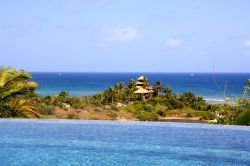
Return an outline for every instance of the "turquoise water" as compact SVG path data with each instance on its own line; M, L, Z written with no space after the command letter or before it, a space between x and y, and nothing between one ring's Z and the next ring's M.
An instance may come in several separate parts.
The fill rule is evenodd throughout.
M245 166L250 165L250 127L210 125L198 124L148 122L124 122L102 121L52 120L0 120L0 166L28 166L32 165L39 166L45 166L49 165L56 166L80 166L84 165L107 166L115 165L119 166L126 165L139 166L156 165L168 166L195 165L238 165Z
M170 86L174 92L181 93L188 91L192 91L196 94L202 96L207 99L221 99L225 97L223 96L225 83L226 81L227 83L226 93L227 97L237 97L242 96L243 88L246 84L246 80L250 78L250 73L217 73L213 75L212 73L32 73L33 80L37 81L40 85L38 90L39 94L44 96L49 95L55 95L64 90L67 90L71 96L80 96L93 95L97 93L101 92L111 86L114 86L117 82L121 82L128 83L131 78L136 80L139 76L144 75L148 77L153 86L157 80L161 80L162 84L165 86Z

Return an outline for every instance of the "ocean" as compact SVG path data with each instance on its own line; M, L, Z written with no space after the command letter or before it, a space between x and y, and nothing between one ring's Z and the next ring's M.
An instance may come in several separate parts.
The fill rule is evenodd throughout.
M165 166L194 166L192 165L206 166L210 165L217 166L246 166L250 164L250 128L246 126L230 126L216 125L157 122L129 122L107 121L57 120L6 120L2 119L0 122L0 166L28 166L32 165L39 166L101 166L150 166L154 165Z
M178 93L182 93L186 91L191 91L198 95L203 97L208 100L220 100L224 98L224 91L226 96L230 98L241 97L244 90L244 86L246 85L246 80L250 78L250 73L218 73L214 74L210 73L67 73L51 72L47 73L43 72L35 72L31 73L33 77L32 80L38 82L40 86L39 85L38 93L43 96L50 95L55 95L64 90L68 91L70 96L86 96L93 95L99 93L118 82L123 82L127 84L131 78L136 80L139 76L143 75L147 77L153 86L157 80L161 80L162 84L165 86L169 86L174 92Z

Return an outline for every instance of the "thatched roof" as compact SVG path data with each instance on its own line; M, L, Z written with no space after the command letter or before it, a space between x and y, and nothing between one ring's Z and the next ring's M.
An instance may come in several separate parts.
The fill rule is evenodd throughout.
M146 83L144 82L138 82L140 81L136 82L136 85L144 85Z
M144 80L145 78L145 76L141 76L136 80Z
M143 88L141 88L137 90L133 93L138 94L144 94L149 93L151 92Z

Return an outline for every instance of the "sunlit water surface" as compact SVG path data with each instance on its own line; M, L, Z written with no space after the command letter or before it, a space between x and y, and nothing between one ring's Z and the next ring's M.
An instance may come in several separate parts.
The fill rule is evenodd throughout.
M250 165L250 127L210 125L198 124L145 122L123 122L101 121L48 120L0 120L0 166L28 166L32 165L39 166L45 166L50 165L57 166L69 166L92 165L98 166L125 165L143 165L141 166L150 165L215 165Z

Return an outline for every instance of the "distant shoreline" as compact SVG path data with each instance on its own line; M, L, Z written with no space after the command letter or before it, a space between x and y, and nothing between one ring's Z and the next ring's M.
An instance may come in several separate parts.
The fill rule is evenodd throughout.
M201 73L193 72L31 72L33 78L31 80L36 82L40 85L37 91L40 96L56 95L62 91L66 91L69 92L69 96L81 97L82 96L92 96L98 93L101 93L105 90L111 86L113 86L118 82L123 82L128 85L129 80L138 78L140 75L144 75L148 77L150 84L154 85L158 79L160 80L162 85L170 87L174 93L181 94L187 91L192 91L195 95L203 97L205 99L212 99L216 101L225 98L222 94L224 90L225 81L228 80L226 95L232 98L237 97L241 97L244 85L246 80L250 77L250 73L213 73L205 72ZM213 74L215 74L216 84L217 82L218 86L214 83Z
M248 72L214 72L216 73L210 72L108 72L110 71L104 72L96 72L92 71L94 72L88 71L90 72L78 71L80 72L72 71L62 71L64 72L56 71L44 71L46 72L40 71L27 71L32 74L33 73L45 73L58 74L62 74L66 73L64 74L78 73L76 74L80 73L87 74L85 73L94 74L249 74L250 76L250 73Z
M224 104L235 105L236 103L237 102L233 99L229 100L230 101L226 101L223 99L205 99L207 98L204 99L206 103L211 104Z

